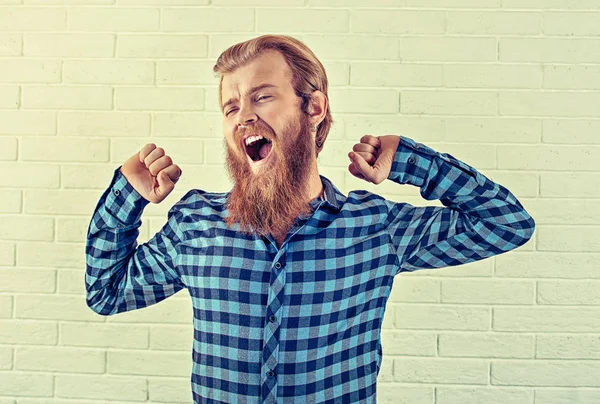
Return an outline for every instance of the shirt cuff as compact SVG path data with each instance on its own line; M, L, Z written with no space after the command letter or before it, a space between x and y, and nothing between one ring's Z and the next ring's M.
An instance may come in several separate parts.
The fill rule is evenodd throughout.
M115 217L120 221L127 225L136 223L140 220L144 209L150 202L140 195L127 180L120 170L121 166L115 170L106 199L106 209Z
M445 160L447 160L442 154L423 144L417 142L412 139L405 136L400 136L400 141L394 156L391 170L388 179L401 184L410 184L421 187L425 184L434 157L440 157Z

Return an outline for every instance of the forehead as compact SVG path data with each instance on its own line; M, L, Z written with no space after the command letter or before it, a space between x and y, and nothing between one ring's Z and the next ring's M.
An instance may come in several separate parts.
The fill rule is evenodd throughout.
M222 101L225 102L231 99L238 99L240 95L245 95L251 88L261 84L267 83L275 85L279 91L288 91L293 90L291 83L291 71L284 58L278 51L268 51L258 57L248 64L237 69L231 73L225 74L222 81Z

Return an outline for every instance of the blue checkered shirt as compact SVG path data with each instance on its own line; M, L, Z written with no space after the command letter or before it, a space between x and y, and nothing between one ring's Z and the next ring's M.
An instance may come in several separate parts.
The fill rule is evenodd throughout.
M88 229L86 247L86 303L96 314L109 315L139 309L159 302L187 287L194 314L193 367L191 377L193 403L376 403L376 381L383 357L379 333L395 275L401 272L460 265L508 252L529 241L536 223L511 192L458 159L402 136L394 157L388 180L419 187L422 198L441 201L444 206L415 207L407 203L395 203L369 191L355 190L345 196L325 176L320 176L325 189L322 197L312 200L313 216L297 220L279 249L272 237L244 235L238 227L228 228L225 223L227 193L215 193L194 189L186 193L169 211L167 223L147 243L136 244L143 208L148 204L116 168L112 181L99 200Z

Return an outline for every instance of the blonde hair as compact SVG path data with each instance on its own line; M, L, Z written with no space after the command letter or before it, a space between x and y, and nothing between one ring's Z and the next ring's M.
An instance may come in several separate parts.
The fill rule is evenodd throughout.
M314 53L302 42L289 36L281 35L264 35L234 45L225 50L218 58L213 70L220 78L218 91L219 103L222 111L222 87L223 75L232 72L238 68L244 66L263 54L266 50L275 50L280 52L285 59L292 73L291 82L297 96L302 98L301 109L303 113L308 114L308 107L311 97L311 93L316 90L320 91L328 98L328 82L325 69ZM327 102L327 108L325 118L317 127L316 140L316 156L320 152L333 122L330 111L329 102Z

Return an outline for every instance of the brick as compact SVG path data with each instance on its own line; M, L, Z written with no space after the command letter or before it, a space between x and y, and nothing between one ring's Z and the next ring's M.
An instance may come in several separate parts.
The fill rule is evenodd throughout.
M451 115L455 114L462 115L494 115L497 110L497 100L496 93L492 92L476 92L447 90L441 91L429 91L407 90L401 92L401 112L408 114L444 114Z
M597 236L600 226L553 226L547 225L538 229L538 236L537 249L541 251L561 251L600 252L600 240Z
M444 122L441 118L431 117L413 117L394 115L389 116L365 116L360 119L356 119L352 116L340 116L336 118L336 126L341 124L345 127L344 134L344 138L350 140L358 140L365 134L381 135L386 134L394 134L401 135L406 132L411 138L416 139L420 142L440 141L442 139L444 127Z
M600 359L600 336L596 335L576 335L572 334L560 335L545 335L541 334L536 336L537 340L536 347L536 358L555 359Z
M352 10L350 25L352 32L380 34L443 34L445 30L445 21L443 12L430 11L396 10L359 10Z
M405 304L394 304L399 309L396 310L395 323L396 328L409 329L432 329L455 330L489 330L491 312L489 308L469 307L450 305L443 305L421 304L417 305Z
M14 56L21 55L21 51L23 46L23 40L21 34L6 34L0 33L0 56Z
M596 305L600 304L600 296L598 292L598 288L600 282L589 281L578 281L558 280L556 281L538 281L537 300L537 304L562 305Z
M576 117L589 116L600 117L600 110L597 106L600 101L600 92L582 92L578 93L574 92L499 92L499 114L504 115L545 116L556 117L562 116L567 117Z
M58 293L62 295L73 294L81 296L85 295L85 282L84 275L80 269L76 270L61 270L57 271L57 285ZM63 336L63 342L64 340L64 334Z
M113 163L109 164L75 164L61 165L61 172L60 176L61 180L61 188L68 189L98 189L103 191L107 188L114 173L114 171L117 167Z
M535 298L534 283L530 281L512 281L486 280L461 280L444 279L441 285L441 301L449 303L482 304L533 304Z
M378 386L382 385L379 382L393 382L393 358L387 357L381 357L380 368L377 379L378 380Z
M371 62L358 62L351 64L351 68L350 83L355 86L397 86L401 87L405 86L414 87L441 87L443 84L443 69L441 65L404 63L400 64L396 62L387 63Z
M116 0L118 5L164 5L168 6L191 5L203 5L216 4L209 1L211 0Z
M542 389L538 388L535 391L535 395L536 399L535 404L556 404L575 403L598 404L600 401L600 393L597 389L591 390L586 390L579 388L572 389L560 388L561 389L545 388Z
M107 356L108 372L114 374L122 374L152 376L188 376L192 363L192 359L188 352L163 352L141 351L108 351Z
M574 146L569 147L549 145L521 145L517 148L512 146L498 145L498 168L505 169L541 170L550 171L594 171L600 169L600 149L596 149L588 147ZM562 196L567 196L563 192Z
M432 387L410 387L405 385L394 383L379 383L380 380L378 376L377 389L377 403L384 404L430 404L434 403L435 389ZM381 373L382 369L380 369L380 375Z
M58 134L68 136L118 137L120 136L135 137L148 136L150 133L150 115L146 113L136 113L109 111L111 112L90 112L60 111L58 121Z
M544 24L544 34L549 35L588 36L600 36L600 27L598 23L598 14L593 12L566 12L543 12Z
M214 60L223 52L228 48L233 45L237 43L251 39L257 36L250 33L232 34L223 34L217 33L215 34L211 34L208 39L210 42L210 52L208 55L209 59ZM290 35L293 37L303 41L304 35ZM314 51L313 47L310 48Z
M532 404L534 397L534 391L515 388L483 387L450 387L442 386L436 388L436 404L453 404L457 403L466 404L477 404L481 403L492 404L503 404L507 403L516 404ZM538 391L536 389L536 398Z
M510 34L517 35L536 35L541 33L541 17L539 13L529 12L478 11L450 11L446 13L447 26L446 32L450 34L471 34L494 35Z
M56 132L56 113L52 111L0 111L0 121L3 123L0 126L0 134L5 135L54 135Z
M64 30L66 27L67 14L65 9L61 8L27 7L3 7L0 16L0 31L51 31Z
M496 264L495 277L548 278L573 279L587 279L589 278L600 279L600 274L596 269L597 262L600 258L600 254L590 253L583 254L579 253L549 252L538 252L532 253L524 253L520 252L512 254L502 255L496 258ZM569 268L568 272L565 268Z
M0 343L10 345L56 345L58 342L58 328L56 322L29 321L25 320L12 320L0 320ZM17 270L22 272L22 269Z
M94 350L54 347L40 347L22 348L16 347L16 369L21 370L39 370L55 372L96 373L105 373L105 352L98 350Z
M157 84L194 84L217 85L219 80L215 78L212 69L215 63L211 61L157 61Z
M67 241L78 242L86 239L87 231L89 227L90 222L90 218L56 218L56 225L57 229L56 231L57 241Z
M198 137L203 138L222 138L223 124L222 115L193 112L185 113L156 113L152 116L153 137L168 137L185 138L190 137L194 138Z
M538 196L538 178L536 173L524 173L508 171L482 170L480 172L493 181L507 188L520 200L527 197L532 198Z
M253 6L283 6L287 7L296 6L305 6L305 0L286 0L283 2L280 0L254 0L252 3ZM248 4L246 0L212 0L210 4L217 6L242 5L247 6ZM131 0L124 0L127 1L133 1Z
M41 34L25 34L24 47L24 56L69 57L113 57L114 49L114 35L110 34L93 34L71 33L45 33Z
M448 357L503 358L533 358L534 348L534 337L529 335L510 334L498 333L441 333L439 336L439 356Z
M65 83L124 84L154 84L154 63L143 61L119 60L90 60L86 61L82 60L64 61L63 75Z
M411 7L444 8L496 8L500 7L500 0L405 0L407 6Z
M600 381L597 377L598 372L600 372L600 363L585 361L568 361L532 360L530 361L502 361L492 362L491 367L491 385L533 386L558 386L581 387L600 387Z
M376 90L362 89L332 89L329 94L332 106L333 104L336 113L397 113L399 109L399 98L398 91L385 89Z
M124 32L147 31L158 31L160 28L160 17L158 9L146 8L141 8L137 9L120 7L116 8L92 7L72 8L69 11L69 19L68 26L69 30L80 31Z
M182 165L189 164L201 164L204 146L202 140L185 140L152 138L152 142L165 150L165 154L172 158L173 163L179 166L183 169ZM145 142L133 140L123 140L117 139L112 142L112 149L111 161L125 161L138 151L144 146ZM208 150L212 153L220 153L219 149L218 151L213 150Z
M535 198L530 200L522 200L521 202L528 207L527 209L539 224L564 224L568 225L587 224L600 224L600 210L597 209L597 202L590 199L572 200L574 199L565 200L561 200L559 204L555 199L549 199Z
M166 8L162 10L162 29L167 32L229 32L233 26L236 32L253 31L255 23L254 9L250 8L182 8L172 9ZM222 23L227 20L227 24Z
M394 381L405 383L446 383L469 384L487 384L489 369L488 361L471 359L421 358L394 358Z
M91 311L87 306L85 300L80 297L73 297L53 295L17 295L15 298L16 318L23 319L66 320L96 322L103 322L105 317L99 315Z
M82 253L85 247L71 244L44 243L40 242L20 242L17 254L19 265L46 267L85 267L85 258Z
M71 215L71 214L88 216L94 209L102 193L101 191L65 190L26 190L25 193L24 213L31 213L58 214Z
M42 82L49 83L57 83L61 81L60 73L61 69L61 62L52 60L30 60L8 59L4 59L0 65L0 81L8 83L38 83Z
M271 32L283 31L300 32L331 33L347 33L349 29L350 14L348 10L320 10L305 8L283 9L258 9L256 19L257 30ZM236 24L236 31L252 30L253 21L246 23L240 24L242 29L238 29ZM221 31L225 31L226 26L222 26ZM234 22L238 17L234 15ZM250 12L245 13L251 16ZM305 23L310 20L310 24ZM248 27L251 29L243 29Z
M12 369L13 365L13 351L11 348L7 347L0 347L0 370L7 370Z
M543 307L518 307L513 308L505 307L497 307L493 308L493 321L492 328L499 331L520 332L534 332L557 331L569 330L569 332L595 332L600 324L600 309L596 308L582 307L573 307L566 308L554 306L550 307Z
M600 4L598 0L578 0L574 2L570 0L503 0L502 7L507 8L520 8L543 9L596 9Z
M148 348L149 333L147 326L140 326L108 324L90 324L68 323L61 323L61 337L62 345L69 346L75 346L97 348L123 348L144 349ZM84 278L84 274L79 274L83 283Z
M190 294L181 292L169 298L159 304L157 304L133 311L121 313L117 316L106 317L107 324L126 323L141 323L164 324L182 324L189 325L193 314L190 300L186 298Z
M600 89L600 66L543 66L543 87L547 88L571 90L580 89L584 90L593 89L591 90Z
M587 173L583 172L571 173L549 172L544 172L540 174L540 197L563 197L567 196L571 198L596 198L600 197L600 173Z
M1 375L0 380L0 390L4 396L5 395L24 397L53 397L53 384L54 376L50 374L45 374L21 372L0 372Z
M204 109L204 90L195 88L164 88L140 88L142 87L128 88L120 87L115 89L116 108L122 110L200 110Z
M184 403L189 401L191 396L190 389L190 381L186 378L153 378L149 377L148 380L149 399L158 402L180 402Z
M19 108L20 102L20 91L19 87L15 86L0 86L0 108L7 108L14 109Z
M402 37L400 40L400 60L405 61L474 61L479 62L492 61L496 61L497 55L497 48L496 39L491 38L449 37Z
M107 162L109 153L109 139L70 137L27 137L23 139L21 155L22 159L26 161L45 161L68 162Z
M114 4L115 0L22 0L26 4L47 4L54 5L58 4L73 5L89 5L110 4Z
M347 59L356 60L375 60L379 61L392 60L398 60L399 48L398 39L392 36L358 35L327 35L305 34L302 40L320 59L331 60Z
M150 349L155 350L171 350L188 351L194 342L193 335L194 331L191 324L188 326L169 326L155 325L150 328Z
M532 88L539 89L541 86L542 75L538 66L497 65L444 65L444 87L473 88Z
M406 331L398 330L382 330L381 335L381 341L384 353L384 356L392 355L413 356L436 356L437 352L437 337L435 333L431 332Z
M12 215L14 216L0 216L0 238L15 240L44 241L52 241L54 237L54 220L50 218L34 216ZM3 288L0 284L0 290ZM43 280L39 279L40 283ZM34 284L37 281L33 280Z
M13 161L17 160L18 152L18 143L17 138L10 137L6 138L0 138L0 161ZM0 163L3 165L7 163ZM15 163L9 163L12 165Z
M132 58L200 58L207 56L208 46L208 37L204 35L136 35L119 34L117 40L117 54L119 57Z
M6 242L0 242L0 265L5 266L15 266L15 244ZM0 318L3 316L0 310ZM5 312L9 314L9 311ZM1 303L1 298L0 301Z
M0 186L4 187L27 188L59 188L59 166L46 163L32 163L14 162L4 163L0 162L0 170L3 174L0 178Z
M67 375L58 375L56 378L56 393L58 397L90 399L119 400L145 401L148 395L145 378L105 376Z
M28 86L23 88L23 107L30 109L102 109L106 110L112 108L112 88L108 87L63 86Z
M499 141L510 143L528 143L535 144L540 143L540 139L542 134L542 120L531 118L508 118L486 117L444 117L444 140L451 142L479 142L494 143Z
M559 62L572 64L577 63L596 63L600 62L600 39L580 39L576 40L559 38L499 38L499 60L513 62L517 61L530 62Z
M432 279L423 279L414 277L412 278L406 278L399 284L393 288L388 299L389 302L412 302L435 303L440 301L440 281Z
M20 190L6 190L0 189L0 213L19 213L21 210L22 199Z

